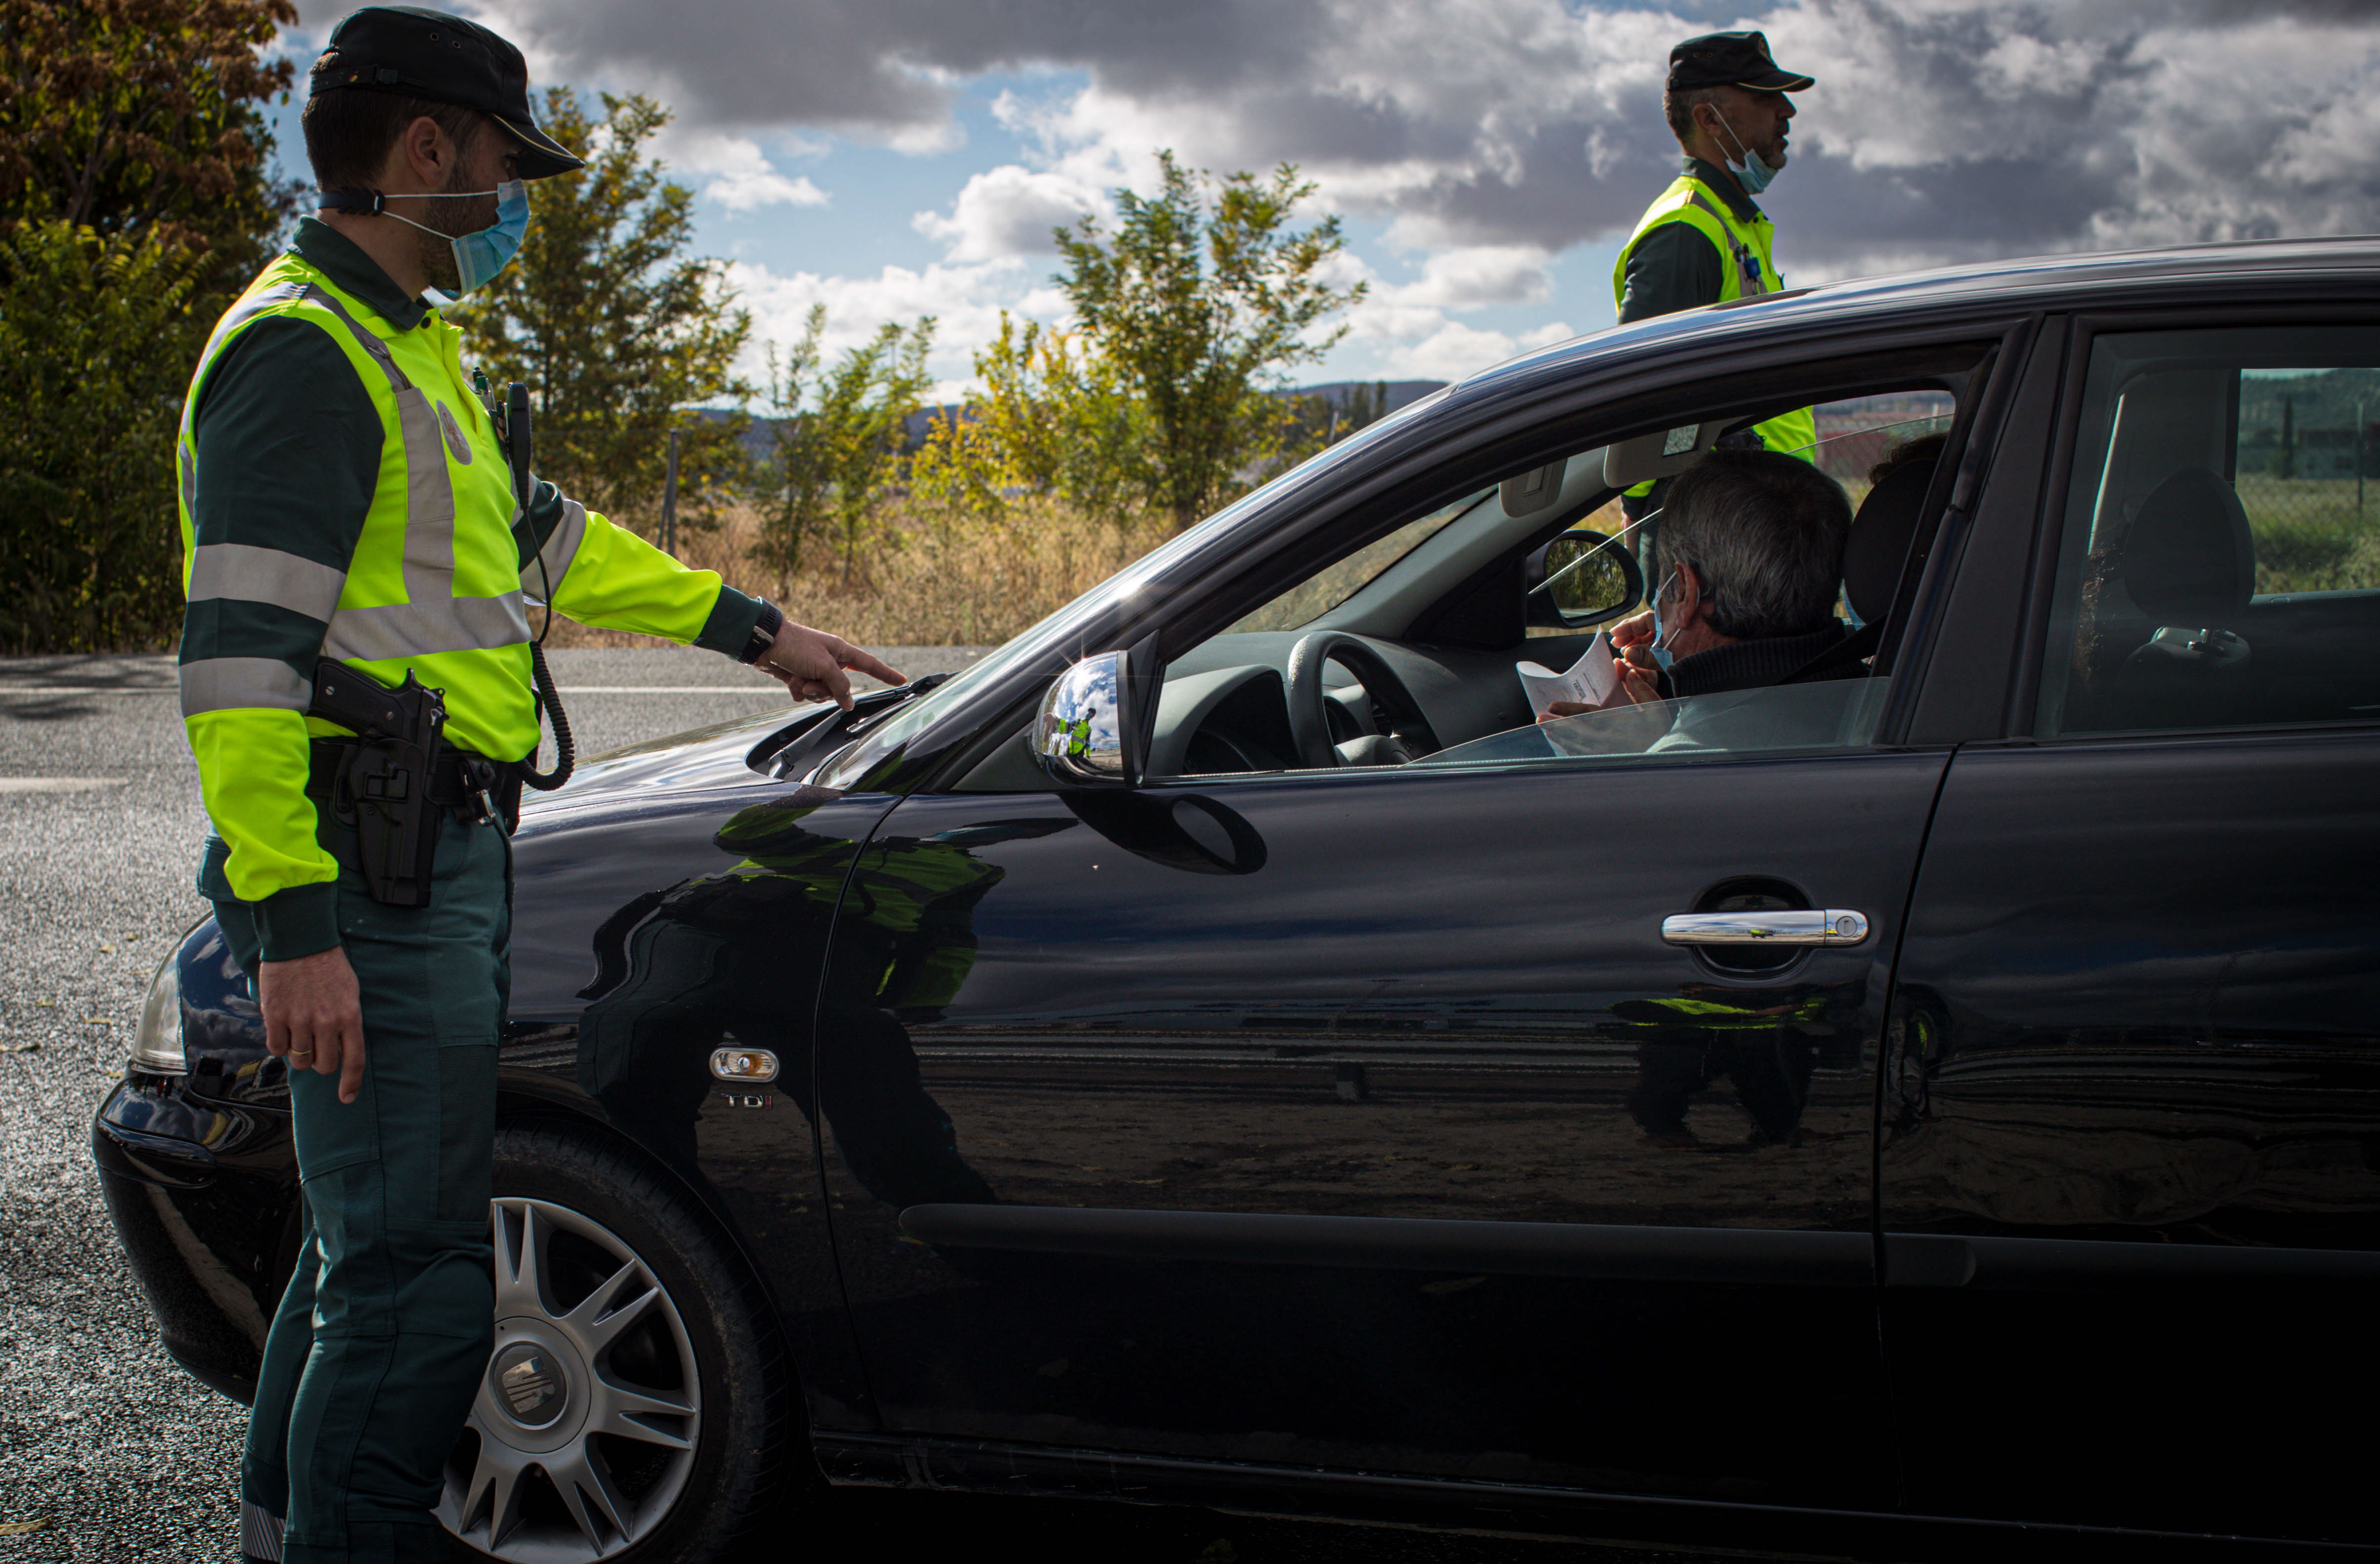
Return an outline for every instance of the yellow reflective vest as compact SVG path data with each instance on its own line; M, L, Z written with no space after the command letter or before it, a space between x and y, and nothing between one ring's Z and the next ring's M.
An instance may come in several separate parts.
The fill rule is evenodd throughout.
M216 325L193 376L176 443L187 614L180 676L181 708L209 817L229 851L222 868L235 895L247 902L336 880L338 866L317 843L314 802L306 795L310 739L346 731L306 715L314 659L331 657L395 687L410 673L445 693L450 743L500 760L533 755L540 731L530 685L530 605L549 590L552 610L586 623L693 642L731 600L754 607L710 571L695 571L542 485L542 546L528 555L504 447L460 364L460 330L438 319L392 322L294 249L270 263ZM302 522L201 506L198 412L211 371L241 335L273 319L310 322L344 355L378 416L379 430L339 431L378 445L378 471L361 529L349 551L304 535ZM288 439L323 438L322 430L298 426ZM201 509L220 518L201 536Z
M1637 246L1654 230L1667 224L1683 223L1703 234L1722 258L1720 303L1781 291L1782 285L1772 256L1774 224L1764 212L1747 224L1737 218L1723 197L1689 174L1681 176L1651 204L1614 261L1613 281L1615 309L1624 298L1628 263ZM1814 414L1804 407L1753 426L1768 449L1810 458L1816 437Z

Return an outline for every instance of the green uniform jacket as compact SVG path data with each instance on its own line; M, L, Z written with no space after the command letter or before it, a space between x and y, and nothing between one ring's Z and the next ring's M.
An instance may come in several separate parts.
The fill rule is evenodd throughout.
M1782 290L1773 259L1774 224L1727 175L1701 159L1683 158L1680 176L1649 208L1614 262L1613 285L1619 321L1624 323L1682 310ZM1799 410L1755 426L1768 449L1808 456L1816 436L1812 413Z
M334 860L318 843L314 802L306 795L310 738L345 731L306 715L316 660L331 656L394 687L410 672L445 692L450 742L500 760L532 755L539 734L529 676L529 604L539 601L585 623L740 653L759 616L759 605L707 571L693 571L540 481L525 509L515 502L506 455L460 363L461 332L402 292L366 254L328 225L307 219L291 250L270 264L219 322L192 378L177 452L187 609L179 658L181 708L211 821L224 846L210 852L237 899L257 904L263 959L287 959L338 944Z

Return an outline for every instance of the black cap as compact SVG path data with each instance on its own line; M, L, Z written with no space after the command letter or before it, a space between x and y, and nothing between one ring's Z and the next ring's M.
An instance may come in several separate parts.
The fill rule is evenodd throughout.
M370 6L351 13L334 27L326 50L310 70L309 97L337 90L378 91L473 108L498 119L522 145L517 165L522 179L537 179L582 168L585 164L537 127L529 105L526 66L520 52L506 40L476 23L442 12L416 6Z
M1800 91L1814 85L1814 78L1781 69L1773 59L1764 33L1755 30L1713 33L1692 38L1675 46L1670 52L1667 85L1671 91L1718 86L1736 86L1756 91Z

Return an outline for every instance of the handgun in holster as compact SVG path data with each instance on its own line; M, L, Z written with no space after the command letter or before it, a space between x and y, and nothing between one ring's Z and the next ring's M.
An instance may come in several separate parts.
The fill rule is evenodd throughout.
M454 768L442 734L446 719L443 690L422 686L409 669L404 685L393 690L338 661L318 661L309 714L353 730L357 739L342 747L343 761L332 782L331 803L336 818L357 831L360 867L373 901L404 908L427 906L431 899L431 875L442 811L451 801L433 800L433 781L442 767Z

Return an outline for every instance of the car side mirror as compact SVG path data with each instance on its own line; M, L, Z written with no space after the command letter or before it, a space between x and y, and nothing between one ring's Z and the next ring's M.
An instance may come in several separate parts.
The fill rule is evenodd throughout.
M1614 618L1638 601L1643 592L1643 574L1633 552L1599 530L1578 528L1564 532L1529 556L1525 565L1527 624L1581 630Z
M1139 728L1134 705L1140 693L1130 675L1128 652L1115 649L1076 661L1057 678L1045 697L1032 736L1032 750L1044 770L1063 785L1135 787L1140 781Z

